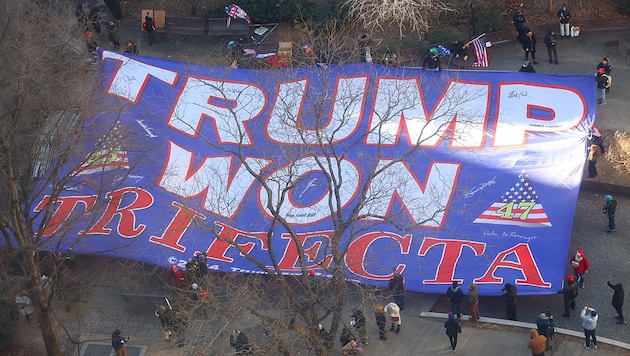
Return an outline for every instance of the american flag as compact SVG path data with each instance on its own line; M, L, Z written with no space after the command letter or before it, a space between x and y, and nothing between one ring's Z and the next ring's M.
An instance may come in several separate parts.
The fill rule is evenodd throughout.
M94 151L89 154L81 165L77 170L77 175L83 175L102 172L117 169L129 169L128 152L122 148L124 140L120 125L116 124L110 133L104 135Z
M489 62L486 44L486 39L485 35L474 40L472 43L474 50L476 59L472 66L477 67L489 67Z
M518 176L518 181L511 187L510 187L500 199L496 201L473 222L476 223L481 223L505 225L514 225L524 227L552 227L551 223L542 206L539 201L539 198L525 171Z

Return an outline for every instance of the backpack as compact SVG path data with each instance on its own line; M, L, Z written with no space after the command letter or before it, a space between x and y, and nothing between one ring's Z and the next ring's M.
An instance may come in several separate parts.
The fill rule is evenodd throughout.
M610 87L612 83L612 78L611 76L607 74L603 74L603 77L606 78L606 82L605 87L606 89L610 88Z

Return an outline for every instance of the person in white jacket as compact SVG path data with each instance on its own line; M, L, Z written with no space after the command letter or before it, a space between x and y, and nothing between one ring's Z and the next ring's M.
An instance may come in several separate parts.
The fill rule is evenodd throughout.
M385 306L384 313L390 316L390 317L392 324L390 330L390 332L395 330L396 333L399 333L401 324L400 309L399 307L396 303L392 302Z
M585 306L581 312L580 316L582 320L582 325L584 329L585 339L584 348L589 349L590 343L590 339L592 339L593 348L597 349L596 334L596 329L598 318L598 314L596 310L587 306Z

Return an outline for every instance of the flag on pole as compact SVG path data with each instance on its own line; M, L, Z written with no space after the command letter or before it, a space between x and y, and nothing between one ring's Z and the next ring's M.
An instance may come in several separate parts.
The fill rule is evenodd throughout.
M225 10L228 15L228 16L235 19L238 18L246 19L249 25L251 23L251 19L245 11L237 5L235 4L230 5L232 6L225 7Z
M486 39L485 35L475 39L472 43L476 58L476 59L472 66L477 67L488 67L489 63L486 44Z

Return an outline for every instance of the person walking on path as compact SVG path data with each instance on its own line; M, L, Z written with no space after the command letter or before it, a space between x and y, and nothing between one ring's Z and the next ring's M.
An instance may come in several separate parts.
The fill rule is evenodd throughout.
M571 38L570 27L570 16L571 18L570 12L567 7L566 4L562 4L562 6L557 12L557 16L559 20L560 26L560 34L562 38L567 38L567 39Z
M600 151L599 146L598 146L594 144L589 147L589 152L587 157L588 165L589 178L594 178L598 175L597 171L596 166L598 156Z
M109 21L107 26L106 28L108 33L108 37L109 41L113 44L113 49L115 50L119 50L120 48L120 39L119 28L117 24L113 21Z
M586 258L582 249L578 249L570 262L574 270L574 275L577 283L579 287L583 289L585 287L584 282L584 275L588 273L589 266L589 262L587 258Z
M464 294L462 290L459 286L457 281L453 281L452 286L447 289L446 294L447 299L450 301L450 312L454 313L458 319L461 317L461 308L460 303L464 298Z
M606 105L606 89L610 87L611 81L611 77L605 73L605 68L599 68L596 77L596 81L597 87L599 91L599 105Z
M480 318L479 305L478 288L474 283L469 285L469 290L467 296L467 302L468 302L471 315L471 321L476 321Z
M448 312L448 320L444 323L444 328L446 328L446 334L449 338L450 344L453 352L457 351L456 350L458 334L462 331L460 323L455 319L455 315L451 312Z
M115 352L115 356L127 356L125 344L129 339L129 337L124 338L121 331L117 329L112 334L112 346Z
M387 340L385 328L386 326L386 317L383 311L383 307L379 305L376 309L375 314L375 315L377 326L379 330L379 339L383 341Z
M539 334L536 329L530 329L530 340L527 345L528 348L532 350L532 356L545 356L545 350L547 339L545 336Z
M611 233L616 231L615 218L616 214L617 202L611 195L605 195L605 204L603 208L603 213L607 215L608 219L608 228L607 233Z
M389 315L392 323L390 330L390 332L394 331L394 329L396 333L400 333L401 320L400 309L399 307L396 303L392 302L385 306L384 312L388 315Z
M173 323L173 311L165 306L161 305L156 311L155 314L159 319L162 326L164 332L164 336L165 340L170 341L171 339Z
M558 293L563 294L564 312L562 315L564 317L570 317L570 309L575 310L576 305L575 300L578 294L578 288L575 282L575 278L572 274L567 277L567 281L564 286Z
M521 34L519 40L525 53L525 60L529 59L530 52L532 57L532 62L534 65L538 64L535 57L536 49L536 44L537 42L536 37L531 29L526 28L524 33Z
M517 288L509 283L506 283L502 291L504 298L507 316L509 320L517 321L516 312Z
M596 329L598 318L598 314L596 310L587 306L585 306L581 312L580 316L582 320L582 324L584 331L585 338L584 349L590 349L591 339L593 348L597 349L596 333Z
M544 38L544 42L546 46L548 54L550 64L555 62L556 65L559 65L557 50L557 45L556 47L557 42L555 34L555 32L553 29L549 29L547 33Z
M367 334L365 317L362 311L356 308L349 316L354 319L351 323L354 329L358 331L360 339L362 345L368 345L368 338Z
M391 291L394 302L398 305L401 310L404 310L405 305L404 296L405 291L404 284L404 276L399 273L396 269L394 269L392 278L389 282L389 288Z
M614 319L618 319L617 324L625 324L625 320L624 318L622 309L624 301L624 291L623 287L621 283L615 284L614 285L609 281L607 281L607 285L614 290L612 301L612 305L615 309L618 315Z
M155 27L154 23L153 18L150 12L147 12L145 17L144 30L147 32L149 40L149 45L151 46L155 43L154 38Z

